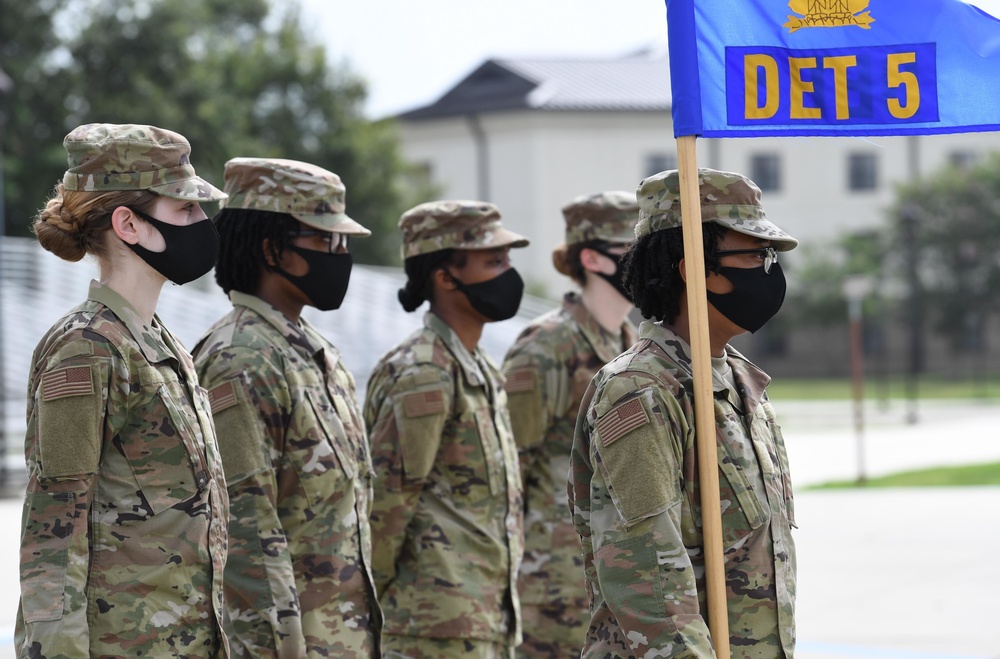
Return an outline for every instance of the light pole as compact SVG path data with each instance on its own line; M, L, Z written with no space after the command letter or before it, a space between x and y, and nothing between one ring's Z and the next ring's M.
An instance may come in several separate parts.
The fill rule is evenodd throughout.
M852 384L857 457L857 483L862 486L866 481L866 473L864 431L864 363L862 339L862 303L871 291L873 283L870 277L863 275L854 275L846 278L843 284L842 291L848 305Z
M904 244L906 253L906 270L909 290L908 309L909 347L907 377L907 386L909 406L906 418L908 423L913 424L918 422L917 404L919 375L923 369L924 348L923 333L923 305L918 264L918 253L919 249L917 237L918 221L918 210L911 205L904 205L901 211Z

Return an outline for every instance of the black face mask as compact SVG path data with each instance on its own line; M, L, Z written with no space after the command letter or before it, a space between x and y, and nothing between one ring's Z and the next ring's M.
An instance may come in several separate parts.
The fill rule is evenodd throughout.
M786 281L779 264L775 262L767 274L763 266L748 269L727 267L720 268L719 272L733 284L733 290L725 295L707 291L707 299L722 315L740 327L752 333L757 331L776 314L782 305L786 290Z
M597 252L610 259L615 262L616 266L615 272L609 275L602 272L594 272L614 287L624 299L631 301L631 298L624 286L621 260L623 255L616 254L597 248L592 248Z
M519 274L513 267L498 276L489 280L473 284L464 284L452 275L448 273L456 284L457 288L465 294L473 308L491 321L501 321L511 318L517 313L523 294L524 284Z
M330 253L310 250L291 245L287 247L301 256L309 267L308 273L301 276L293 275L276 266L274 270L283 276L308 297L312 306L321 311L337 310L342 304L348 288L353 261L350 253Z
M153 252L137 244L125 244L151 267L165 277L176 284L181 285L197 279L211 270L217 259L219 248L219 235L212 221L207 219L188 225L175 225L161 221L139 210L130 209L137 215L155 227L163 237L166 248L161 252Z

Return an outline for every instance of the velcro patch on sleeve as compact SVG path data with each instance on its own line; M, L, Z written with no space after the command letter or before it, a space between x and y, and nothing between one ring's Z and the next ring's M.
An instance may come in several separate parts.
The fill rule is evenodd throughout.
M406 418L416 418L444 413L445 409L444 397L442 390L433 390L429 391L417 392L403 396L403 405L405 412Z
M212 415L215 415L224 410L234 406L238 403L238 401L235 388L232 379L219 385L208 392Z
M607 412L596 424L596 428L604 446L608 446L626 434L651 422L641 402L637 397L624 403L617 405Z
M522 368L507 373L504 388L508 394L513 394L533 391L535 388L535 371L531 368Z
M90 365L61 368L45 373L42 378L42 400L46 402L74 396L94 394L94 388L92 374Z

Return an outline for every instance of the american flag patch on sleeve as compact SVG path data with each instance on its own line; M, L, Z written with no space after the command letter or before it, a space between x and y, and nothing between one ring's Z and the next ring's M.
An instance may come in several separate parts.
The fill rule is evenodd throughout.
M73 396L94 394L94 387L91 375L91 365L62 368L44 374L42 378L42 401L49 401Z
M504 388L507 393L521 393L535 390L535 381L533 369L529 368L522 368L513 371L506 375Z
M403 404L407 418L415 418L445 412L443 392L439 390L433 391L419 392L408 394L403 397Z
M636 398L616 406L596 422L596 429L605 447L609 445L629 432L649 423L649 418L640 400Z
M232 381L227 381L209 391L208 394L212 414L214 415L237 404L237 398L234 385Z

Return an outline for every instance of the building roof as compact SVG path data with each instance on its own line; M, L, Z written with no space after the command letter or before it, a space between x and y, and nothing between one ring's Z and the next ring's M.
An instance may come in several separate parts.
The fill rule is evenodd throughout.
M665 50L659 51L643 51L623 57L602 59L489 59L431 104L397 115L401 120L419 120L469 114L516 110L561 111L669 111L671 104L669 67Z

